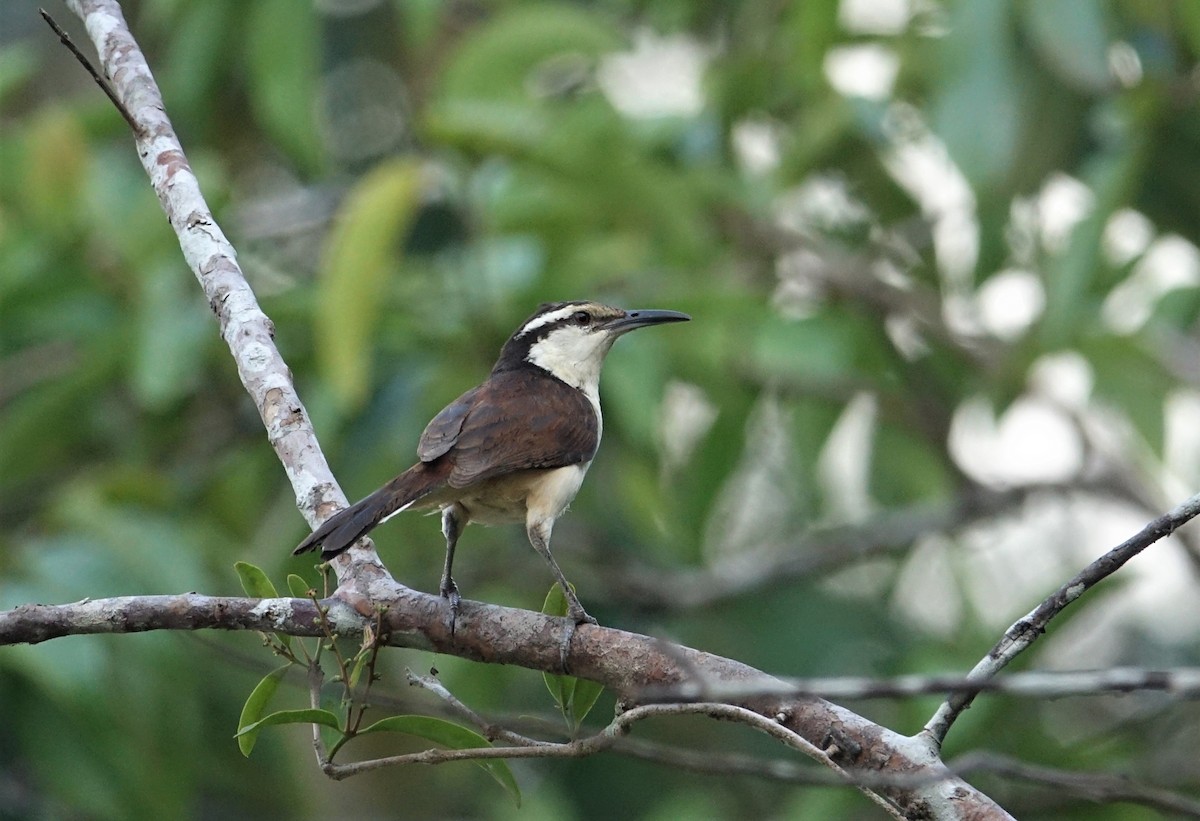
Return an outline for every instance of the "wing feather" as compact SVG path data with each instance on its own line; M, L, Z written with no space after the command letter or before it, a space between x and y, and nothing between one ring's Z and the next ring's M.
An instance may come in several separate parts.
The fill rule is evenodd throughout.
M540 371L522 369L496 374L473 394L471 406L462 420L453 449L454 467L449 476L450 486L460 487L519 470L561 467L591 461L599 444L598 419L590 401L579 391Z
M477 387L463 394L437 414L427 425L420 438L417 450L418 457L423 462L431 462L445 454L456 444L465 421L481 389Z

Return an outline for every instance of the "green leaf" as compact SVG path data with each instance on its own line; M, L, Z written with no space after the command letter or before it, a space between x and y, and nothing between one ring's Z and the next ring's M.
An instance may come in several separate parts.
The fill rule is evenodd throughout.
M148 410L163 414L197 389L197 374L203 373L203 361L209 350L211 331L209 319L196 311L194 285L177 276L177 260L163 261L157 265L144 264L130 325L139 338L131 362L131 387L139 403Z
M1157 327L1166 326L1184 333L1200 319L1200 287L1190 285L1172 289L1161 296L1155 305L1149 327Z
M933 130L944 142L952 157L975 189L988 188L1004 182L1013 169L1017 156L1027 84L1022 82L1022 71L1015 48L1011 6L1004 0L977 0L954 5L949 16L948 35L941 42L942 59L938 76L939 87L932 109Z
M348 725L351 709L351 703L344 698L344 689L338 683L330 682L321 688L319 705L322 710L336 717L338 721L334 724L323 724L319 726L326 748L332 752L336 748L342 746L349 740L341 728Z
M940 452L925 439L916 435L906 428L886 422L878 424L872 447L869 487L872 498L886 507L906 505L922 501L936 501L950 497L953 486Z
M575 681L574 677L543 672L543 678L546 686L555 702L556 706L570 726L569 706L573 694Z
M452 99L432 107L427 117L426 127L433 137L440 141L469 146L481 152L510 153L518 154L534 152L538 146L548 139L550 132L550 120L545 113L518 103L483 99Z
M321 149L314 114L314 107L319 77L318 62L321 49L316 12L313 4L297 4L290 0L262 0L246 7L245 34L245 52L248 56L249 82L247 87L254 116L275 141L306 169L315 171L320 165Z
M569 706L574 689L575 680L573 677L543 672L543 678L546 686L560 711L566 720L570 723L568 712ZM560 585L554 584L550 588L545 598L541 612L547 615L565 617L568 610L567 602Z
M1087 340L1078 349L1088 360L1093 368L1095 398L1123 411L1137 431L1156 454L1163 454L1165 430L1165 400L1177 383L1150 351L1150 345L1138 337L1099 337Z
M273 584L262 570L256 566L246 562L238 561L234 565L244 589L248 596L259 598L277 598L278 594ZM277 632L272 634L286 647L291 647L292 637L286 634Z
M545 598L541 612L546 615L564 617L567 615L568 609L566 598L562 590L561 586L556 583L551 586ZM574 590L574 585L572 584L572 590Z
M249 757L257 739L257 730L242 733L247 728L259 722L265 709L291 665L285 664L268 674L257 684L244 704L239 720L237 738L240 751L245 757Z
M403 239L418 209L422 176L419 165L407 158L383 163L366 175L350 193L340 211L320 269L316 298L319 309L314 312L320 366L326 381L332 386L343 409L355 408L364 400L370 384L371 340L386 302L385 296Z
M241 18L233 16L240 11L237 5L226 2L180 3L177 14L172 15L171 25L163 30L162 72L157 71L164 98L171 101L171 113L176 116L182 110L186 118L210 109L211 101L219 96L219 84L228 77L231 52L237 48L230 43L230 32L239 29Z
M1200 52L1200 4L1188 3L1178 3L1171 6L1175 19L1175 23L1183 38L1189 45L1193 53Z
M287 724L315 724L340 729L339 719L332 712L322 709L307 708L279 711L271 714L260 720L239 729L236 737L254 733L263 727Z
M38 54L32 46L32 42L23 42L17 41L0 48L0 102L4 102L9 95L22 87L38 68Z
M604 690L604 685L587 679L577 678L572 696L571 710L574 726L578 727L590 712Z
M259 567L243 561L237 561L234 566L244 590L248 596L258 598L278 598L275 587L266 575Z
M1045 64L1062 79L1082 91L1095 94L1105 91L1112 82L1108 59L1109 44L1115 39L1109 32L1105 15L1105 4L1089 0L1053 0L1053 2L1031 2L1020 4L1023 20L1035 48Z
M26 207L38 220L38 227L45 229L48 234L73 228L66 206L79 200L82 181L86 179L90 156L89 142L78 118L68 111L58 106L45 106L31 119L26 136L26 154L22 169L25 176L25 183L22 189Z
M493 746L486 738L467 728L435 717L412 715L404 715L382 719L360 731L358 735L379 732L398 732L416 736L452 749L473 749ZM481 759L473 762L480 766L511 794L518 807L521 799L520 790L507 764L499 759L486 760Z
M578 61L612 52L621 46L621 36L606 17L578 5L539 3L512 7L494 16L486 25L478 27L464 39L442 74L441 91L449 98L512 99L528 96L528 89L538 73L549 73L555 66L553 58Z
M287 581L289 590L292 596L296 598L308 598L312 586L302 577L294 573L287 576Z
M756 371L764 376L793 380L798 384L836 384L858 374L856 363L864 334L860 323L838 311L824 311L796 321L772 315L759 323L752 339L746 339L743 350L747 352Z
M603 691L603 685L571 676L553 674L543 672L543 678L546 686L568 725L574 732L588 714ZM567 616L567 603L560 586L556 584L548 590L541 613L554 616Z
M1088 214L1073 228L1066 250L1045 262L1046 306L1041 320L1040 341L1045 350L1068 346L1077 334L1088 331L1094 321L1096 296L1094 282L1103 268L1101 239L1111 214L1126 202L1135 188L1145 160L1143 142L1139 140L1121 141L1109 150L1092 155L1083 168L1083 180L1094 193L1095 201Z

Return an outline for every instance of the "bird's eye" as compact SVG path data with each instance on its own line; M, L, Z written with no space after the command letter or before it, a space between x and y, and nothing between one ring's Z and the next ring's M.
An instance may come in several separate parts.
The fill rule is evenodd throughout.
M584 311L578 311L573 314L572 318L575 323L581 326L586 326L590 324L592 320L592 318L590 314Z

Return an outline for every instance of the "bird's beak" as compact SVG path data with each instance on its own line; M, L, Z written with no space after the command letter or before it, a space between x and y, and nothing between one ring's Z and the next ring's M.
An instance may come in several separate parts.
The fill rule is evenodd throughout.
M627 310L624 315L607 323L605 329L615 335L619 335L638 328L663 323L688 321L692 318L684 313L668 310L643 310Z

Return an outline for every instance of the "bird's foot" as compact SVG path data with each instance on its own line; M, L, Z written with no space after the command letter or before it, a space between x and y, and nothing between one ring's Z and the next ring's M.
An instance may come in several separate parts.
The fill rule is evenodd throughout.
M461 596L455 583L452 578L446 577L442 579L440 587L440 595L449 602L449 611L448 627L450 633L453 637L455 630L457 617L461 609Z
M569 668L568 661L572 642L579 626L585 624L598 625L597 620L589 615L577 599L569 602L567 617L569 621L569 626L560 645L560 664L563 674L569 674Z

